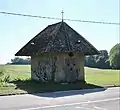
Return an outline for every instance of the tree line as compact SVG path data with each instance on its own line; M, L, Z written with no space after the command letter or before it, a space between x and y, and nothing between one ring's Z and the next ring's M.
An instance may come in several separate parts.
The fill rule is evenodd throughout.
M98 52L101 54L97 55L89 56L85 57L85 66L96 68L107 69L111 68L114 69L120 69L120 43L117 44L111 48L109 55L108 54L107 50L102 50Z
M11 63L7 63L10 64L22 65L26 65L29 64L27 65L31 64L31 58L27 58L25 59L17 57L13 58L15 59L11 59Z
M98 52L101 54L97 55L87 56L85 58L85 66L89 67L96 68L106 69L111 68L108 54L107 50L102 50Z
M85 66L95 68L107 69L111 68L116 69L120 69L120 43L118 44L117 44L114 46L113 47L110 51L109 55L107 51L108 50L100 50L99 53L101 53L97 55L87 56L85 58ZM31 63L31 59L29 58L24 59L22 58L16 57L13 59L11 59L11 63L8 64L29 64Z

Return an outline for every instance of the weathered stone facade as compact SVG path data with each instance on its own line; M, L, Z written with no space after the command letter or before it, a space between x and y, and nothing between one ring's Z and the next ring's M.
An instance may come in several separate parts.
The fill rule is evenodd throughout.
M70 56L69 53L64 53L60 52L58 53L44 53L38 56L31 56L31 75L32 79L39 80L43 82L53 81L58 82L74 82L78 80L84 80L84 54L78 52L72 53L74 55Z

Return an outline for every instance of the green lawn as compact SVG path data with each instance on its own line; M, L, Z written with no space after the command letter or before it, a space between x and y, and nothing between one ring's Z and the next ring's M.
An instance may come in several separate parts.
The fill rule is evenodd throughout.
M10 75L10 79L12 80L17 79L22 79L23 80L31 78L30 77L31 68L30 65L0 65L0 71L3 71L6 75Z
M120 85L120 70L115 70L107 69L103 69L89 68L86 67L85 70L85 78L88 83L92 83L93 84L105 86L106 85Z
M0 70L4 71L5 75L10 75L10 82L12 83L7 83L0 85L0 95L5 94L11 94L28 93L36 92L53 91L77 89L90 88L105 86L112 85L120 85L119 77L120 75L120 70L101 69L89 68L85 67L85 76L86 82L89 84L83 84L79 82L76 84L69 84L65 85L57 84L52 84L49 86L46 84L41 84L37 82L33 81L30 80L30 66L28 65L0 65Z

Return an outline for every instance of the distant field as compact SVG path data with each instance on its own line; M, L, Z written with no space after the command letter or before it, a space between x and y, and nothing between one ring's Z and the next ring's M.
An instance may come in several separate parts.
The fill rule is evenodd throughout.
M111 85L120 84L120 70L103 69L90 68L86 67L85 67L85 78L88 83L96 84L101 85ZM29 79L30 77L31 68L30 65L0 65L0 70L3 70L5 73L10 75L11 76L11 80L13 80L17 78L22 79Z

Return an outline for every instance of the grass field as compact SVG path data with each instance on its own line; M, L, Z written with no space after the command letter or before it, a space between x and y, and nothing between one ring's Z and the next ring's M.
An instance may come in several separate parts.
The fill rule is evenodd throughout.
M1 70L6 74L4 75L9 75L10 77L9 79L11 83L6 83L2 86L0 86L0 95L7 94L16 94L21 93L39 92L50 91L61 90L78 89L87 88L96 87L112 85L120 85L120 70L100 69L98 69L85 67L85 81L90 84L85 85L78 83L76 85L72 84L62 86L60 85L53 85L52 83L52 86L48 87L44 83L44 85L37 83L39 82L34 82L30 80L30 66L28 65L0 65L0 72Z
M85 78L88 83L96 84L101 86L110 85L120 85L120 70L116 70L106 69L102 69L88 68L86 66L85 71Z
M10 79L12 80L20 78L18 79L24 79L22 80L30 78L30 75L31 69L30 65L0 65L0 71L2 71L6 74L10 75Z

